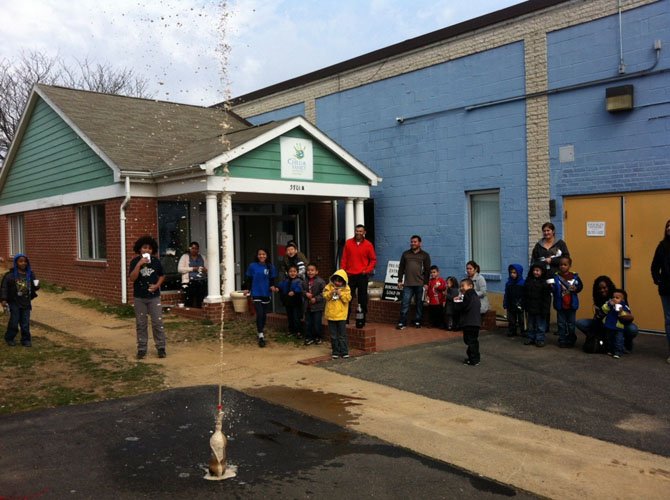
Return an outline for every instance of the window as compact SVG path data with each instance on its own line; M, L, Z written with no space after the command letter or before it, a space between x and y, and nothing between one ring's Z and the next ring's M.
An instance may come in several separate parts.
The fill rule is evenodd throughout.
M23 215L15 215L9 217L10 247L10 255L14 255L25 252L24 241L24 220Z
M101 260L106 259L106 238L105 215L105 209L104 205L87 205L78 207L78 227L79 249L79 258L85 260Z
M501 250L501 238L499 192L492 192L470 193L470 240L471 258L481 267L481 273L499 274L501 270L500 254Z

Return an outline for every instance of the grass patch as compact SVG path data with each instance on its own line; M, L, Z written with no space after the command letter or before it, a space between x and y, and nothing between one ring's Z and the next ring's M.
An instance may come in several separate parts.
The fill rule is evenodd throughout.
M112 351L83 345L80 340L66 334L45 331L39 328L33 328L33 348L3 346L0 361L0 414L5 414L130 396L165 388L164 378L158 365L132 362Z
M81 306L86 308L93 309L100 312L117 316L119 318L131 318L135 316L134 308L129 305L111 305L96 299L90 298L84 299L72 297L66 297L64 300L73 304Z

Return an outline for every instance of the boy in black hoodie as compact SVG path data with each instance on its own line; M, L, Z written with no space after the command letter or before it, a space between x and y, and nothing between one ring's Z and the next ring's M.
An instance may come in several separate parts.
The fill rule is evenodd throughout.
M509 276L505 287L505 291L503 301L503 308L507 311L508 327L508 336L513 337L517 335L517 326L520 335L524 335L524 311L523 307L524 289L523 267L519 264L511 264L508 268L508 272Z
M30 316L32 307L30 302L38 295L34 292L39 289L39 282L31 268L28 257L21 253L14 255L14 266L4 275L0 288L0 301L3 307L7 307L10 314L4 341L10 346L16 346L15 338L21 328L21 344L25 347L31 347Z
M524 298L525 308L528 315L528 322L527 337L523 344L528 345L534 345L538 347L545 347L546 316L549 314L551 305L551 290L546 281L545 270L545 263L539 262L532 264L524 286Z
M474 289L474 285L471 279L467 278L460 281L460 287L461 295L454 299L454 307L459 316L460 324L463 330L463 339L468 348L466 352L468 357L464 359L463 363L470 366L477 366L480 362L480 357L478 337L479 331L481 324L480 299Z

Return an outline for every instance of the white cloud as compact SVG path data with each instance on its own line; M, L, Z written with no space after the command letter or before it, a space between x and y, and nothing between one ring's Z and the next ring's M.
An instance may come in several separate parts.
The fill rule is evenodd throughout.
M317 2L301 0L228 0L227 43L232 46L228 61L222 61L217 47L221 40L220 20L224 14L220 7L225 1L201 0L162 0L147 2L124 0L103 3L90 0L23 0L3 4L3 21L0 25L0 58L16 58L21 50L35 50L59 55L67 60L75 59L130 68L149 79L157 98L207 105L221 100L226 93L221 82L223 64L227 62L232 95L241 95L449 25L512 4L514 0L470 0L463 2L448 0L321 0Z

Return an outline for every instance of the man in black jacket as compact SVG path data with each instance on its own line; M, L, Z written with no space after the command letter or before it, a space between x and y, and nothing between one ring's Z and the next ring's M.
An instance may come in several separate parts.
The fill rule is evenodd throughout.
M398 274L398 285L402 292L402 302L399 321L396 328L399 330L405 329L407 322L407 316L412 296L414 296L416 309L416 315L414 325L417 329L421 327L423 308L423 297L424 291L429 281L431 262L430 255L421 248L422 241L420 236L414 234L410 239L410 249L403 253L400 260Z

